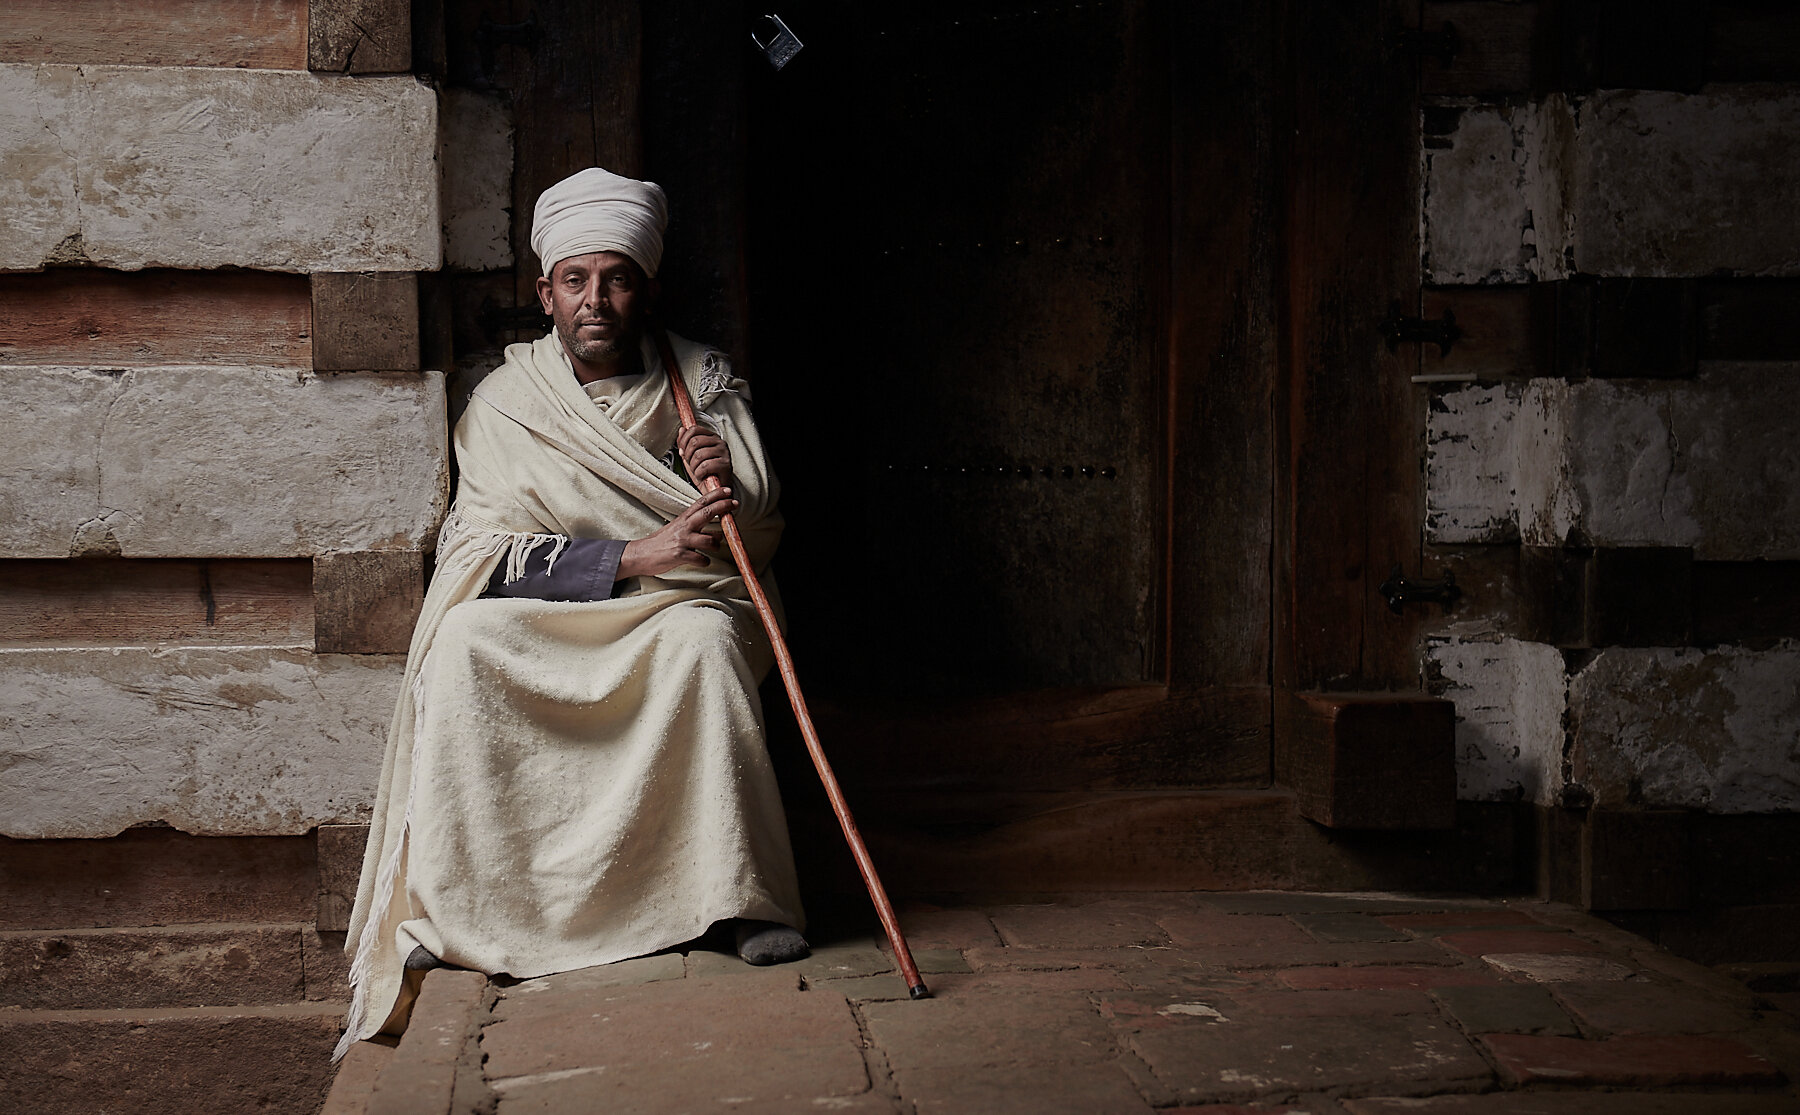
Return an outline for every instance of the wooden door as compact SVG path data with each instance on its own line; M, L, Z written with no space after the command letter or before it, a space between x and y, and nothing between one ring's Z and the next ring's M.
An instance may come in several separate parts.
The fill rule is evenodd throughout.
M852 781L1015 790L1258 784L1268 775L1271 267L1267 21L1237 5L1105 0L1080 4L787 5L781 13L807 47L780 73L761 66L750 81L750 353L761 416L779 450L790 528L780 567L793 624L819 692L862 744L848 760Z

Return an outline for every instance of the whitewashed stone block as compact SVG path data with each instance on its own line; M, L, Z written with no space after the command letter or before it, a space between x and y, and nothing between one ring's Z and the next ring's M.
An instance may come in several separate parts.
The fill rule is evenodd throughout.
M106 837L137 823L162 822L195 834L301 834L317 824L367 822L380 771L385 732L404 669L404 656L316 655L305 649L264 647L217 649L0 650L0 832L15 838Z
M76 368L0 368L0 436L8 446L0 464L0 557L58 557L101 552L136 557L285 557L340 550L427 549L448 505L448 441L440 373L316 375L298 370L249 367L161 367L108 372Z
M440 262L435 93L410 77L354 77L271 70L0 64L0 199L8 218L0 224L0 270L26 270L57 262L88 262L112 268L237 266L290 272L434 270Z
M1422 272L1430 283L1465 284L1555 279L1579 273L1608 276L1800 275L1800 177L1800 95L1785 87L1739 85L1695 95L1614 89L1571 101L1558 94L1528 105L1470 107L1441 147L1424 148L1421 205Z
M1427 537L1445 543L1522 541L1531 545L1690 546L1700 560L1800 559L1800 441L1792 434L1791 369L1767 364L1707 363L1693 381L1530 380L1513 407L1501 387L1471 387L1445 393L1434 403L1427 427Z
M441 116L445 266L473 271L507 269L513 265L510 231L514 129L505 103L469 90L451 88L444 90Z
M1567 186L1575 119L1567 101L1557 95L1535 104L1473 107L1464 112L1446 147L1424 147L1421 243L1428 281L1449 284L1510 283L1566 277L1569 272L1565 249L1568 241Z
M1458 799L1480 801L1519 801L1553 805L1562 789L1563 721L1566 699L1564 659L1554 647L1508 639L1497 641L1434 640L1428 647L1428 657L1447 686L1441 695L1455 702Z
M1604 650L1569 682L1574 778L1593 792L1600 805L1640 805L1653 808L1696 808L1725 814L1800 810L1800 645L1790 642L1770 650L1653 648Z
M1519 405L1516 389L1501 385L1453 390L1433 398L1428 416L1426 454L1427 486L1427 532L1432 541L1444 543L1501 543L1518 539L1513 440Z

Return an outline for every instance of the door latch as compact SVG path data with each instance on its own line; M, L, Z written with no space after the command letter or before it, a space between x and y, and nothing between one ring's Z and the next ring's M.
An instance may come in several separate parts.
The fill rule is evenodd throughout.
M1404 605L1410 603L1440 603L1447 611L1462 594L1452 571L1446 570L1439 580L1406 577L1402 565L1395 565L1388 578L1378 588L1393 613L1400 614Z
M1433 320L1416 317L1404 317L1400 301L1396 300L1390 303L1388 316L1376 326L1386 340L1390 352L1396 351L1400 343L1435 344L1440 348L1440 356L1447 356L1456 340L1465 335L1457 324L1453 310L1446 308L1441 319Z

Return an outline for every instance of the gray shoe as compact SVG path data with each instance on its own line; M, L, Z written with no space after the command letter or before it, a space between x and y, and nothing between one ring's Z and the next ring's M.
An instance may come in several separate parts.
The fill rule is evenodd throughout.
M427 971L448 966L442 960L433 954L422 945L418 945L409 955L404 962L404 969L408 971Z

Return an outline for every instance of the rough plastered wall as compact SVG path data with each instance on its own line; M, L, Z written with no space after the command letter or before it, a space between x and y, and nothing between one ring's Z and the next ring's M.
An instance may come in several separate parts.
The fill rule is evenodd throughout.
M441 267L438 94L411 75L309 72L303 9L291 67L0 63L0 415L0 581L0 834L15 838L103 838L149 824L201 835L290 836L367 819L422 573L449 495L444 376L421 362L416 274ZM492 241L494 231L465 218L452 228L457 243Z
M1789 85L1714 84L1693 93L1620 89L1533 97L1445 99L1430 107L1421 208L1422 270L1437 299L1458 305L1477 349L1484 329L1510 333L1508 343L1464 356L1470 373L1433 388L1427 448L1427 539L1446 560L1469 553L1515 564L1441 624L1426 651L1433 671L1458 708L1459 794L1468 799L1737 814L1800 811L1800 644L1781 631L1732 630L1718 613L1745 578L1789 575L1800 558L1800 410L1793 391L1800 355L1751 334L1782 313L1785 279L1800 274L1800 91ZM1731 306L1773 298L1768 311L1736 321Z

